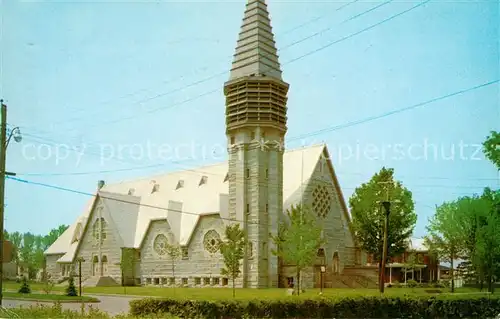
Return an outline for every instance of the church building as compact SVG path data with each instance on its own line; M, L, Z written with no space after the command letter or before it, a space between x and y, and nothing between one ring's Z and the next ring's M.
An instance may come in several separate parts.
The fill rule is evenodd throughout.
M222 163L112 184L99 181L96 192L75 221L46 252L46 269L51 278L59 282L66 280L72 273L77 275L80 262L83 286L131 284L185 287L222 287L231 285L228 279L220 274L224 264L219 248L227 224L238 222L246 232L249 244L242 262L242 273L237 280L238 287L260 288L285 286L296 281L294 265L287 265L272 254L273 244L271 236L276 234L279 222L286 218L286 211L290 206L302 203L312 209L322 227L325 244L318 250L315 264L302 272L302 287L319 287L322 266L327 269L323 276L326 288L346 283L345 274L357 275L366 263L366 255L358 248L350 226L350 217L326 145L317 145L291 150L284 149L287 126L287 95L290 88L283 78L267 8L264 0L248 0L228 81L224 83L226 129L228 160ZM167 251L167 244L180 247L180 256L173 262Z

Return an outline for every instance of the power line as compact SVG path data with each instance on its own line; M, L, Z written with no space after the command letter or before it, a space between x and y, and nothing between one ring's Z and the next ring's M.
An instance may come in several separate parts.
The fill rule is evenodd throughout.
M166 109L174 107L194 100L201 97L211 94L219 90L217 89L210 91L183 101L174 104L166 107L161 107L151 110L146 113L153 113L163 109ZM120 119L112 121L106 123L110 124L115 123L121 121L121 119ZM131 117L122 118L125 120L136 118L136 116L129 116ZM316 50L309 53L312 54L319 51ZM390 20L391 18L384 20L386 22ZM374 10L373 9L373 8L366 11L365 12ZM402 14L399 14L392 16L395 17ZM413 9L416 8L418 7L418 5L413 7ZM403 12L405 13L412 9L410 9ZM349 37L343 37L344 40L348 38ZM379 5L374 8L380 7L380 5ZM354 4L355 1L350 2ZM361 15L359 14L355 16L354 17ZM358 32L357 34L358 34L362 32ZM427 2L429 1L431 0L427 0ZM353 17L349 18L352 19ZM364 29L367 30L369 29Z
M288 61L282 65L286 65L295 62L325 49L335 44L339 43L376 27L393 19L409 12L432 0L425 0L425 1L414 6L404 11L394 15L366 28L337 40L319 48L309 52L301 56ZM180 102L176 103L172 106L162 107L158 107L149 112L143 112L140 114L147 114L170 108L189 102L218 91L218 89L209 91ZM86 127L86 129L99 126L117 123L125 120L136 119L138 116L127 116L129 117L118 118L113 120L97 123ZM209 77L189 84L180 88L174 90L177 91L208 81L221 75L226 74L228 70L224 71ZM389 0L386 3L377 5L373 8L371 8L360 14L356 14L343 22L341 24L363 15L364 14L382 6L390 2ZM167 92L133 103L136 104L151 100L152 100L170 93ZM305 38L306 39L316 36L318 32ZM298 43L302 42L302 40L297 42ZM67 131L72 131L71 129Z
M168 164L160 163L162 164L155 164L143 166L119 169L101 170L82 172L58 173L17 173L16 176L48 177L65 176L77 176L98 174L102 174L143 170L162 167ZM493 178L455 178L440 176L418 176L398 175L398 177L404 179L406 178L413 179L413 178L423 180L427 179L432 180L443 180L454 181L458 180L477 181L496 181L499 179ZM184 173L192 172L190 173L213 175L221 177L224 175L205 171L200 166L194 167L183 166L180 161L172 161L171 164L182 165L183 171L175 171L171 173L186 172ZM483 188L489 186L481 185L477 186L447 185L414 185L410 187L436 187L459 188ZM363 173L354 173L336 172L336 175L353 176L371 177L371 175ZM86 155L100 155L93 153L87 153ZM211 165L219 165L224 162L219 162ZM211 166L210 164L203 167ZM166 171L164 174L168 174Z
M283 66L293 63L306 57L321 51L335 44L339 43L376 27L393 19L411 11L432 0L425 0L425 1L410 8L404 11L394 15L368 27L337 40L329 43L321 47L307 53L283 63ZM124 120L137 118L137 116L133 116L135 117L121 118L117 119L106 122L98 123L89 127L97 127L97 126L113 124ZM198 97L205 96L212 93L217 90L213 91L207 92L193 98L189 100L191 101L197 99ZM155 109L154 108L154 112L161 110L171 108L169 107L159 107ZM147 99L147 101L161 96L161 94ZM227 73L230 70L226 70L215 76ZM196 81L195 84L200 84L206 80ZM318 34L314 34L306 38L310 38L315 36ZM210 81L214 76L205 79ZM374 9L370 9L365 11L366 12L372 11ZM345 21L353 20L353 17L352 17ZM144 111L141 115L144 113L149 113ZM380 8L380 5L375 6ZM269 71L272 68L268 67ZM358 14L354 16L361 16ZM192 83L187 85L190 86Z
M380 22L373 25L362 30L328 44L327 45L303 55L288 62L285 64L291 63L307 56L313 54L330 46L350 38L361 33L369 30L375 27L391 20L408 12L409 12L432 0L427 0L410 8L404 11L394 15ZM151 110L146 113L153 113L162 109L169 108L182 104L213 93L219 90L217 89L210 91L202 94L167 107L161 107ZM90 127L100 126L102 124L110 124L118 122L122 120L135 119L137 116L128 117L107 122L96 125ZM374 10L372 9L366 10L368 11ZM380 5L376 6L380 8Z
M185 86L162 93L158 94L154 96L137 101L131 105L139 104L161 97L177 92L181 91L187 88L206 82L210 80L218 77L227 73L230 70L228 69L216 74L208 77L204 79L196 81ZM301 28L314 22L324 18L325 15L316 17L288 30L283 33L276 35L276 39L284 35ZM327 31L332 28L328 28L321 31L291 44L281 49L281 51L311 38ZM77 117L67 120L59 121L54 124L62 123L66 124L78 120L82 119ZM360 0L354 0L350 2L341 6L335 10L335 12L339 11L352 4ZM137 93L144 91L148 89L143 89L127 94L119 98L120 99L134 95ZM183 75L162 83L167 84L186 77ZM366 13L365 12L343 22L351 20L360 16ZM84 108L80 108L75 111L84 110ZM224 59L231 58L233 56L228 56ZM207 68L203 68L197 71L202 71ZM109 104L109 100L108 102L100 103L103 104ZM366 12L374 11L372 9ZM379 7L380 6L376 6L375 9Z
M410 189L417 187L427 188L438 187L452 189L483 189L490 186L486 185L477 185L473 186L457 185L434 185L430 184L424 185L417 185L409 183L405 183L405 188ZM217 166L222 163L218 163L199 168L192 168L186 169L182 171L175 171L170 173L192 173L199 175L203 174L215 176L223 178L227 173L223 174L202 170L202 168L206 168L210 166ZM123 185L129 182L136 182L140 180L150 179L154 179L156 176L151 176L127 181L122 181ZM266 181L256 183L260 186L278 186L278 184L270 183ZM47 176L43 174L38 175L32 174L17 174L17 176ZM84 175L79 173L71 174L66 174L62 173L58 176ZM311 175L306 181L316 180L316 178ZM357 187L342 187L345 189L355 190ZM164 165L160 164L158 165L152 165L147 168L153 168ZM131 169L124 169L120 170L114 170L114 172L119 171L126 171ZM366 178L371 178L371 176L365 175ZM335 175L349 175L347 174L337 174ZM244 184L244 182L238 182L236 183ZM167 175L169 173L165 173L161 175ZM401 178L406 178L403 176L398 176ZM301 184L305 184L304 180ZM112 170L107 172L113 172Z
M308 133L294 137L288 140L293 140L302 139L308 137L314 136L328 132L334 131L345 128L375 120L406 111L430 104L444 99L459 95L481 88L500 82L499 78L495 80L491 81L478 85L451 93L422 102L406 107L387 112L377 115L354 121L339 125L333 126L319 130L314 132Z
M100 193L94 194L82 191L75 190L70 188L62 187L45 183L30 181L31 180L21 179L16 177L6 176L7 178L17 182L58 190L77 194L91 197L95 198L98 196L101 198L115 201L142 207L152 208L169 212L175 212L181 214L199 216L203 216L203 214L179 210L153 205L135 202L106 196ZM267 226L270 225L266 223L262 223L251 221L247 221L228 218L220 216L221 220L226 220L234 222L245 222L249 224L262 225ZM120 195L125 195L123 194L117 194Z
M442 100L488 86L499 82L500 80L494 80L478 85L441 96L409 106L383 113L378 115L372 116L342 124L325 128L315 131L297 136L287 139L287 142L306 138L350 127L372 121L420 107ZM141 166L127 169L123 169L115 170L116 172L121 171L121 172L126 171L140 170ZM143 166L144 169L163 166L168 164L158 164L152 165ZM105 173L102 171L98 171L94 172L90 172L87 174L101 173ZM44 173L31 173L32 174L37 174L37 176L43 176ZM86 175L82 173L76 173L74 174L67 174L70 175ZM169 163L182 165L179 161ZM109 173L113 172L111 169L104 172ZM49 173L49 175L54 175L59 173ZM22 175L28 176L30 173L26 173Z

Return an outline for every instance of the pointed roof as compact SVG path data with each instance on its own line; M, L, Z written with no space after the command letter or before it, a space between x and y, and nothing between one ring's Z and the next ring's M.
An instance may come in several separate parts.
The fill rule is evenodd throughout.
M232 66L230 73L230 80L253 75L264 75L276 78L281 80L281 70L279 62L270 20L265 0L248 0L246 7Z

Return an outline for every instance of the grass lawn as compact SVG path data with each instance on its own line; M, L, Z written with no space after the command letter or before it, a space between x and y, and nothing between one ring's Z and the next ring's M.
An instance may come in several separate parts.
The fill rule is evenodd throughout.
M179 288L155 287L118 287L89 287L83 288L83 294L106 294L129 295L156 297L168 297L209 300L232 299L232 288ZM236 299L272 299L287 298L286 289L246 289L236 288ZM377 289L369 289L329 288L323 290L323 296L329 297L381 296ZM402 296L406 295L425 296L433 295L436 296L447 296L451 294L448 289L440 289L442 294L430 294L425 291L433 288L386 288L384 296ZM463 294L470 294L471 297L479 297L487 295L478 291L478 289L466 288L458 288L455 295L463 297ZM297 297L306 299L319 296L320 288L316 289L306 289L306 292ZM4 286L6 290L17 290L21 284L13 282L5 282ZM38 292L42 293L43 288L43 284L37 283L31 283L30 286L33 292ZM53 293L64 291L65 287L53 287ZM495 293L495 297L500 297L500 293Z
M43 302L58 301L62 303L73 302L99 302L99 300L95 298L86 296L78 297L80 296L73 297L67 296L60 294L48 294L40 293L24 294L12 292L3 292L3 296L5 299L24 300L36 301Z
M168 297L194 299L212 300L233 299L232 294L232 289L228 288L179 288L141 287L126 287L126 294L156 297ZM275 299L288 298L286 289L236 289L236 299L241 299L245 300L252 299ZM323 296L331 298L353 297L360 296L380 296L378 289L323 289ZM445 289L440 289L442 294L431 294L427 292L428 288L387 288L384 294L386 296L401 297L405 295L420 296L438 295L442 296L451 294ZM85 289L86 293L119 294L124 294L124 287L100 287L90 288ZM486 293L481 293L476 290L464 289L456 289L457 296L470 295L474 297L486 296ZM320 289L306 289L306 292L294 297L307 299L319 296ZM500 297L500 294L495 294L496 297Z

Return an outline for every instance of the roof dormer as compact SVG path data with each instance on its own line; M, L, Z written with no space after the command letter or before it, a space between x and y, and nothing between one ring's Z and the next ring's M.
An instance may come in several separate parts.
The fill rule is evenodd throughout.
M184 186L184 180L179 180L176 187L176 190L180 188L183 188Z
M82 235L83 227L81 222L78 222L76 226L72 237L71 244L73 244L75 242L79 241Z
M156 183L153 185L153 187L151 193L154 193L159 191L160 187L160 185Z
M207 183L207 181L208 177L206 176L202 176L201 180L200 178L199 186L200 186Z

